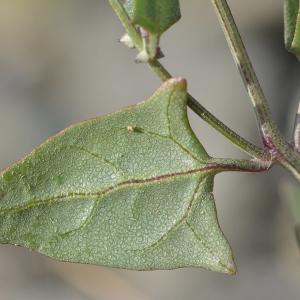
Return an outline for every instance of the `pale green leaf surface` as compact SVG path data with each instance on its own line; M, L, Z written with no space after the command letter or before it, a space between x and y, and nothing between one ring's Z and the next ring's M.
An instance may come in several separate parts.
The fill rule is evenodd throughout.
M286 47L289 51L293 53L300 59L300 0L285 0L284 5L284 10L285 32L285 41Z
M157 0L127 0L125 3L125 7L131 19L134 24L142 26L146 30L152 33L160 35L163 33L180 19L181 17L180 7L179 0L163 0L165 1Z
M215 171L208 155L191 130L187 116L187 102L186 82L181 79L172 79L167 82L147 101L114 114L81 123L71 127L55 136L39 147L23 160L3 172L0 177L0 242L23 246L59 260L139 270L170 269L182 267L201 267L227 273L233 273L235 269L230 248L218 225L212 191Z
M141 62L147 62L151 59L160 58L163 54L159 50L159 46L160 36L169 28L179 20L181 16L179 0L166 0L162 1L158 0L127 0L124 5L125 9L127 12L132 23L142 28L144 33L142 34L143 44L143 49L136 58L136 61ZM128 43L124 38L120 40L125 41L125 45L133 46L130 40Z

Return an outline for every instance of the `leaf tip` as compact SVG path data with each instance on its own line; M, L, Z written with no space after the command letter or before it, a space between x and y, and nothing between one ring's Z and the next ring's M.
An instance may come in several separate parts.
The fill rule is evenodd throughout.
M176 77L171 79L170 80L170 81L177 85L180 85L187 86L187 82L185 78L181 77Z
M221 265L223 274L224 273L230 275L235 275L237 274L237 270L236 265L233 258L231 258L231 260L225 264L226 263L222 264Z
M234 263L232 266L228 266L227 269L228 272L226 272L230 275L236 275L237 273L237 269Z
M230 251L230 255L229 253L226 263L224 265L226 275L227 274L232 275L236 275L238 271L237 272L237 267L235 261L232 251Z
M181 87L181 88L186 90L187 88L187 80L185 78L181 77L175 77L173 78L172 78L168 80L163 83L162 88L167 87Z
M213 270L226 274L231 275L236 275L237 273L237 269L235 261L231 249L225 256L223 252L222 254L218 261L216 267L218 268Z

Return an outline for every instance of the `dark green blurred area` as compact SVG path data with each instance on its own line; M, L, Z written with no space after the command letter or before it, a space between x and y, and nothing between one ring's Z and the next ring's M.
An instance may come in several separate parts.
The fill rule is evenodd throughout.
M143 65L134 64L135 51L125 48L117 42L123 33L123 29L105 0L0 0L0 139L0 169L4 168L29 152L48 137L71 124L92 117L105 114L145 99L160 85L159 80ZM143 273L122 271L96 267L58 263L24 249L5 246L0 246L0 300L71 299L131 299L149 300L212 299L265 299L299 299L300 256L294 233L294 222L286 200L278 192L283 181L294 181L283 171L276 167L270 174L225 174L217 177L215 193L220 222L233 248L239 272L235 278L198 269ZM240 79L209 1L181 0L183 19L162 37L162 49L166 56L162 61L173 74L188 79L190 92L210 110L231 127L250 140L259 144L257 129L250 102ZM283 0L249 1L230 0L230 4L276 119L285 134L291 138L294 118L300 93L300 70L298 61L284 49L283 30ZM211 155L218 157L246 157L191 112L190 117L193 128Z

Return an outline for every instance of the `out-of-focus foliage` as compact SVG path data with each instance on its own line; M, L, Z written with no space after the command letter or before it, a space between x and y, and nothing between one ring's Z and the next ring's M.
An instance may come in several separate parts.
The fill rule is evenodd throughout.
M299 5L300 1L298 0L285 0L284 10L285 24L285 40L286 46L289 51L293 53L300 59L300 9Z

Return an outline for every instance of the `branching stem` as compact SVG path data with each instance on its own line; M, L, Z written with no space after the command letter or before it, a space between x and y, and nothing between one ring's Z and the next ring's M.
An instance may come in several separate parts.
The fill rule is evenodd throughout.
M229 46L240 73L252 102L256 117L265 147L272 154L273 158L272 160L280 164L291 171L300 182L300 155L283 137L279 131L277 126L272 116L265 96L263 92L254 70L248 54L246 50L231 12L226 0L212 0Z
M229 128L206 109L194 98L188 94L188 106L205 121L217 130L234 144L254 158L269 164L279 163L294 174L296 178L300 181L300 153L288 143L285 140L280 133L275 122L272 117L267 101L258 80L230 10L226 0L212 0L215 7L227 40L232 53L248 92L251 99L265 148L264 150L254 145L240 136ZM109 0L110 4L121 21L125 29L129 35L138 51L142 51L142 40L134 25L131 22L123 6L119 0ZM164 81L172 77L170 73L155 59L148 62L149 67L155 72L162 81Z
M206 122L242 150L251 156L261 160L267 161L271 161L271 156L268 152L261 149L248 141L239 135L222 122L211 113L192 96L188 93L188 106L199 116ZM158 76L162 81L168 80L171 76L158 60L154 60L149 62L150 67Z
M243 138L231 129L218 119L211 113L193 97L189 93L188 98L188 106L199 116L205 121L242 150L251 156L256 158L260 160L268 161L272 158L269 153L256 146ZM142 51L142 40L140 35L132 24L123 6L119 0L108 0L134 44L138 51ZM172 76L163 66L158 60L150 60L148 64L152 71L157 74L159 78L163 81L170 79Z
M269 109L268 103L258 80L247 52L233 17L229 7L226 0L211 0L214 6L222 28L224 32L226 38L233 57L240 73L248 93L252 102L253 107L256 115L257 120L262 137L264 136L263 128L266 123L273 123L270 125L275 126L274 122Z

